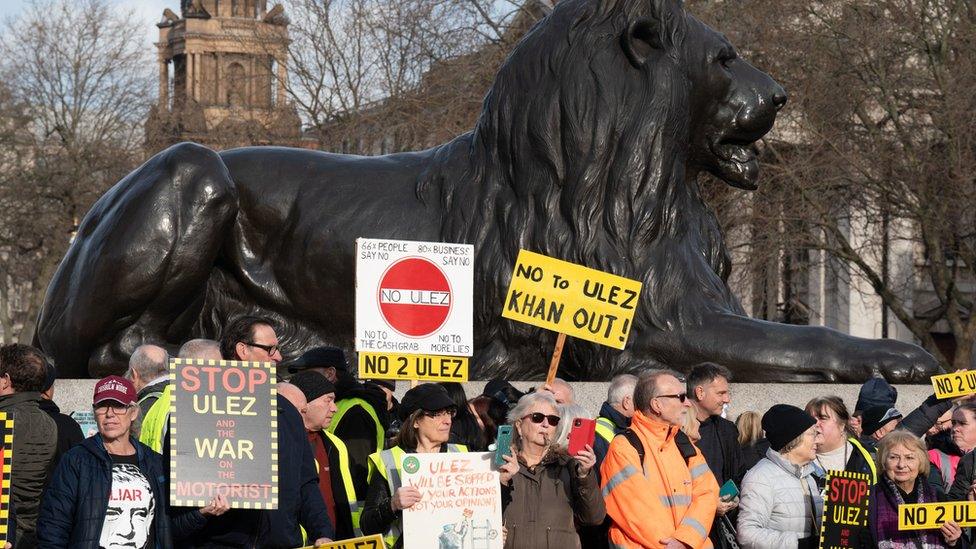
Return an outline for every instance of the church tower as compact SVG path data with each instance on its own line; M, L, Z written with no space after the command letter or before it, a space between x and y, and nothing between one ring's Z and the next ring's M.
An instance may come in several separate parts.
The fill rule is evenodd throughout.
M288 21L280 4L267 11L267 0L181 0L181 16L166 8L158 25L160 34L158 43L159 101L151 110L146 125L147 152L153 153L173 143L191 140L219 149L256 144L300 145L301 124L294 107L286 100L288 31Z

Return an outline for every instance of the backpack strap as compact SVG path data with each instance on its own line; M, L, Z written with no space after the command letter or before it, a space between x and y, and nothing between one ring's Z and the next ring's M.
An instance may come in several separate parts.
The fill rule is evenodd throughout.
M688 464L691 458L697 454L697 451L690 439L684 432L679 430L676 434L674 440L684 460ZM643 470L644 464L645 452L643 444L639 437L631 428L628 428L620 432L636 450Z
M628 428L619 433L627 439L630 444L634 447L638 454L640 463L643 471L644 467L645 450L642 442L637 435L631 428Z
M685 432L679 430L676 434L674 440L687 465L691 459L698 453L695 447Z

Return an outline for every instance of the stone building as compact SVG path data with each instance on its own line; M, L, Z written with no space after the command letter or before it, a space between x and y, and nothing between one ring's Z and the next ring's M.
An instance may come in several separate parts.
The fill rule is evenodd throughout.
M159 79L158 104L151 109L146 124L146 150L151 154L174 143L190 140L219 149L258 144L301 145L301 122L295 109L286 99L287 77L288 20L280 4L267 11L267 0L181 0L181 15L166 8L158 25L160 34L157 42Z

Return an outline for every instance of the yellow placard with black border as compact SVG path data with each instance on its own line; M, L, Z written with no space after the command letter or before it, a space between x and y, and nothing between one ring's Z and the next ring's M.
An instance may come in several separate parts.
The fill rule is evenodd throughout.
M465 357L453 356L360 352L358 360L358 372L361 379L415 380L440 382L443 381L464 382L468 381L469 358Z
M11 504L11 477L13 458L14 419L12 414L0 412L0 463L2 463L2 483L0 483L0 545L4 544L9 539L11 527L10 520Z
M373 535L360 537L329 543L324 545L312 546L307 546L301 549L385 549L383 540L381 536L377 534Z
M955 502L946 502L898 505L898 530L916 530L939 529L942 524L951 521L964 528L976 526L976 501L959 501Z
M931 377L931 382L937 398L941 399L954 398L974 394L976 394L976 371L972 370L962 370L960 371L938 375Z
M503 317L618 349L624 349L628 339L642 286L641 282L521 249L517 258L510 285L503 306Z

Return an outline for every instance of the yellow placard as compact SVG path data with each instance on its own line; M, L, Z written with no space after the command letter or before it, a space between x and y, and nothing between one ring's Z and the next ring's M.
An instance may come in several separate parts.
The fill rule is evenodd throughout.
M640 282L524 250L519 252L508 292L503 307L503 317L566 334L570 336L623 350L627 341L642 286Z
M370 379L445 381L466 382L468 378L469 359L465 357L453 356L360 352L358 362L359 378Z
M951 521L964 528L976 526L976 501L959 501L951 502L912 504L903 504L898 506L898 530L915 530L936 529L945 523Z
M384 542L381 535L375 533L374 535L359 537L330 543L323 545L302 547L302 549L385 549Z
M932 375L931 380L936 396L940 399L953 398L972 394L976 394L976 371L968 370L962 370L955 372L933 376Z

